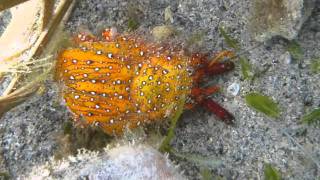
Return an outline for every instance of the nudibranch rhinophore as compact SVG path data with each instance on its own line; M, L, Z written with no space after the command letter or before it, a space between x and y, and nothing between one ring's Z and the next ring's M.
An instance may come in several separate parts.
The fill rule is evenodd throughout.
M207 55L195 54L188 56L181 50L176 50L177 48L161 46L161 44L147 42L137 36L116 34L113 29L107 29L102 33L103 37L99 39L93 36L86 34L79 34L75 39L77 46L62 51L59 55L56 70L57 79L62 82L63 86L61 86L63 96L68 107L75 116L75 120L101 127L107 134L114 135L119 135L127 128L134 128L141 125L170 118L177 112L178 107L182 101L185 106L189 107L195 104L200 104L217 115L221 119L228 123L232 123L234 117L227 111L208 97L211 94L218 90L216 86L204 88L200 88L200 82L208 75L214 75L223 73L234 68L234 64L230 61L222 62L218 60L225 56L232 57L232 52L226 51L222 52L212 61L208 60Z

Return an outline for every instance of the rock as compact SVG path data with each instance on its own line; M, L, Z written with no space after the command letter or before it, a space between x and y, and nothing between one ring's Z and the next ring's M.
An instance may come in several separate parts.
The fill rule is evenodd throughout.
M252 17L250 25L254 38L258 41L262 42L267 40L275 36L281 36L289 40L295 39L302 25L307 19L310 16L315 4L315 0L256 0L253 4L252 12Z
M240 85L237 83L236 82L232 83L229 87L228 85L227 91L228 93L234 96L237 96L239 94L240 90Z
M158 41L164 40L169 37L173 35L176 31L173 26L169 25L160 25L162 26L157 26L153 28L152 33L153 37Z
M103 153L91 152L85 150L79 151L79 154L75 157L72 156L62 161L58 162L53 160L41 166L33 168L33 169L26 179L74 179L72 180L81 179L99 180L108 179L130 179L134 180L145 179L173 179L177 180L184 179L166 157L156 150L148 146L142 145L124 145L109 149L105 149Z

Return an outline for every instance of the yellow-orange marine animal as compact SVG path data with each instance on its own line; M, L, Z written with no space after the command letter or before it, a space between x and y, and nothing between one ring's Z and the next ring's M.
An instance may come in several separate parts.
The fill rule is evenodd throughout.
M143 38L138 37L134 35L119 35L111 28L104 31L100 39L87 34L79 34L75 39L77 47L70 48L62 51L58 56L57 71L57 79L62 82L63 86L61 86L63 96L67 105L75 117L75 120L101 127L107 133L111 135L118 135L122 133L125 128L134 128L141 125L170 118L176 113L179 103L183 102L188 107L199 104L205 107L227 123L232 123L233 116L223 108L212 100L208 96L219 89L215 86L204 88L200 87L200 83L206 76L220 74L226 71L233 69L234 65L231 61L223 62L218 61L224 56L232 56L232 53L227 51L221 53L214 59L209 62L207 55L195 54L188 56L180 49L155 43L146 42Z

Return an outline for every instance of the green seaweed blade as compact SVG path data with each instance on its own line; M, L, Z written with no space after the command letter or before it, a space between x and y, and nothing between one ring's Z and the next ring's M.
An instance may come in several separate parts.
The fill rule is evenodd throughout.
M320 73L320 58L319 58L312 60L312 61L310 65L311 69L312 72L316 74L319 73Z
M219 29L221 34L225 40L228 46L231 46L229 47L233 48L238 51L240 50L240 48L238 44L239 44L237 40L232 38L232 36L231 38L221 26Z
M315 109L308 114L304 115L302 119L302 122L309 124L315 123L316 121L320 121L320 108L316 108L318 109Z
M251 64L249 62L247 58L241 57L239 59L241 67L241 71L244 78L245 79L252 78L253 76Z
M273 167L269 164L265 164L264 173L265 178L263 179L268 180L281 180L281 177L278 171Z
M259 94L254 92L255 93L250 93L245 96L246 103L251 107L257 110L258 111L263 113L270 117L275 118L279 117L280 113L279 107L278 106L272 99L267 96Z
M239 59L240 62L242 75L244 79L252 79L254 75L251 64L249 62L248 58L243 56L240 56ZM241 49L238 41L230 36L226 32L221 26L219 29L219 30L225 41L228 46L232 48L238 53L242 50Z
M299 61L303 58L303 54L304 54L302 49L299 43L298 42L293 40L294 41L292 41L288 44L287 49L291 55L293 59Z

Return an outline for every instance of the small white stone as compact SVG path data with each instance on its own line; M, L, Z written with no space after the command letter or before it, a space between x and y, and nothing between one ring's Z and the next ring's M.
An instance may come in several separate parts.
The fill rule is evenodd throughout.
M287 52L279 57L282 59L283 59L283 61L287 64L291 64L292 62L292 57L290 53L291 52L285 51Z
M239 94L240 90L240 85L237 83L233 83L227 88L227 92L232 95L235 96L237 96Z

